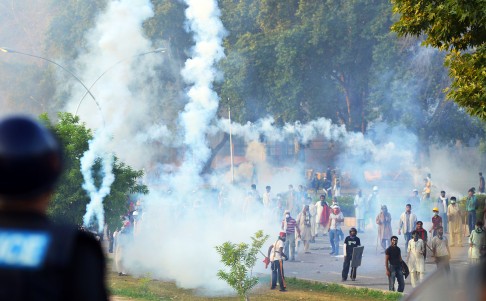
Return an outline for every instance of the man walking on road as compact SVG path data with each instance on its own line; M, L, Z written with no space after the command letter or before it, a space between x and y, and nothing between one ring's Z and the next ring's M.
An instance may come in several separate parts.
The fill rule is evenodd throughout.
M291 217L289 210L285 210L285 218L282 222L282 230L286 232L286 239L284 249L285 247L285 254L289 254L290 258L290 261L295 261L296 239L296 230L300 236L300 232L297 224L295 219Z
M349 273L349 269L353 253L353 249L356 247L361 246L360 239L356 236L357 232L356 228L352 228L348 231L350 235L345 238L343 250L344 254L344 260L342 272L342 281L346 281ZM351 267L351 273L350 277L353 282L356 278L357 267Z
M466 209L468 213L468 218L469 234L474 230L476 221L477 197L476 199L475 193L475 189L471 187L468 191L468 196L466 200Z
M312 241L311 228L311 216L309 211L309 207L308 205L304 205L302 210L297 217L296 221L298 229L299 230L298 235L299 239L303 242L304 248L304 253L310 253L309 250L309 244L311 239Z
M284 253L283 249L284 243L286 239L286 233L281 231L277 241L273 245L269 247L267 255L271 262L272 277L271 282L271 288L272 290L276 288L277 278L280 286L280 291L286 291L286 286L283 265L283 258L288 258L286 254Z
M392 235L391 240L391 246L385 250L385 261L386 275L388 276L389 284L389 291L395 291L395 278L398 283L398 287L397 292L403 292L405 287L404 277L402 271L401 264L402 260L400 248L397 245L398 241L398 237Z
M381 208L381 212L377 215L376 220L376 224L378 224L378 238L380 242L384 252L390 244L389 239L389 238L392 234L391 221L391 215L388 211L386 205L382 205Z
M447 214L449 226L450 240L450 246L453 247L455 246L462 247L462 230L461 232L462 224L462 215L460 207L456 203L456 197L452 196L450 200L450 203L447 210Z
M444 232L448 233L448 226L447 213L447 209L449 202L448 198L444 195L446 194L445 191L441 191L440 194L439 199L438 197L436 206L439 210L439 213L442 219L442 225L444 229Z
M419 238L423 240L425 246L425 250L423 255L424 257L425 260L426 258L427 248L427 244L428 240L427 231L426 232L424 228L423 230L423 222L421 221L417 221L416 226L416 231Z
M329 221L330 219L329 226L329 238L332 250L330 254L331 255L339 255L339 237L342 232L341 228L343 221L344 223L344 218L343 214L340 210L340 207L336 205L335 204L332 208L332 213L330 214Z
M437 236L433 237L431 243L431 247L436 263L438 269L443 268L448 274L450 271L450 263L449 265L450 257L450 252L447 238L443 234L443 226L438 228Z
M425 272L425 261L423 255L425 249L425 245L422 239L419 238L415 229L412 233L413 239L409 242L408 246L407 257L407 263L411 277L411 281L412 287L416 288L417 280L420 282L423 280Z
M355 215L357 223L357 229L360 233L364 232L365 226L365 209L366 211L365 204L365 200L362 194L362 190L360 188L355 196L354 201Z
M417 218L415 214L411 212L411 208L412 208L411 204L407 204L405 210L405 212L401 214L400 219L399 226L398 235L402 235L400 234L403 233L405 242L405 249L408 253L408 246L409 242L412 238L412 234L411 233L415 230L417 221Z
M316 213L316 224L315 235L318 236L319 234L323 235L327 234L329 225L329 218L331 211L326 201L326 197L325 195L321 195L319 201L315 203Z

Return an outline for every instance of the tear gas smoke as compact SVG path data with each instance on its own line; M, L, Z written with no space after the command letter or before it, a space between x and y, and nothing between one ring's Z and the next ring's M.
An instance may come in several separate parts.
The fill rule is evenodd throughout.
M144 198L136 221L135 240L127 246L124 262L128 271L135 275L149 274L155 278L174 281L180 286L187 288L201 288L209 295L228 290L228 286L216 277L216 271L222 267L214 247L226 241L237 242L248 242L251 235L261 229L271 236L268 246L280 230L280 217L274 209L263 209L252 204L246 188L229 185L227 172L215 173L203 178L199 174L210 153L207 136L221 131L229 132L229 120L215 121L218 98L211 85L220 75L214 66L224 56L222 42L225 32L220 20L217 2L212 0L187 0L187 29L194 33L195 45L191 52L192 56L185 64L182 74L188 87L185 110L178 116L178 126L169 127L159 120L155 123L148 118L152 110L158 110L154 89L146 84L154 75L154 68L162 62L157 56L145 56L137 58L137 64L121 64L118 70L109 74L93 88L110 128L100 137L96 135L86 159L86 166L92 166L96 156L110 161L109 154L115 151L122 160L137 168L151 168L146 180L152 193ZM338 165L343 170L351 170L366 198L366 189L372 186L362 178L365 170L380 169L384 173L402 170L416 173L416 153L417 138L402 127L390 127L383 124L372 125L368 138L360 133L348 133L343 126L335 125L327 118L320 118L306 124L296 123L277 128L269 116L254 123L232 124L232 133L248 142L246 157L250 163L243 163L235 171L237 177L250 178L255 172L260 189L271 184L273 194L286 191L289 184L305 184L302 164L293 162L293 167L277 171L266 162L264 144L257 142L262 135L268 141L281 141L294 138L303 145L318 137L323 137L340 145L342 149ZM153 14L149 0L111 1L88 36L90 51L81 56L77 63L84 82L92 82L109 67L119 60L144 52L151 48L151 44L142 34L142 23ZM154 151L148 142L156 140L168 146L183 146L183 161L179 164L155 164L153 158ZM99 117L92 113L97 110L93 103L86 101L81 108L80 115L92 128L99 124ZM68 106L72 112L85 91L74 90L72 99ZM397 210L389 209L394 215L393 223L397 223L397 217L403 210L401 203L395 201ZM96 197L90 212L95 212L102 204ZM394 201L384 188L384 202ZM269 273L258 264L253 272ZM219 193L207 188L208 184L219 189Z
M93 221L93 217L95 217L98 224L98 231L102 232L104 228L104 217L103 200L110 192L112 184L115 178L112 169L113 160L114 160L113 154L109 153L104 150L104 146L108 143L110 138L105 130L107 128L103 128L96 132L93 139L89 143L89 150L85 152L83 156L80 160L82 173L84 181L83 187L88 194L91 200L86 209L86 213L83 218L83 224L87 227L89 227ZM101 168L99 174L102 179L100 187L96 187L92 169L98 159L100 160Z
M111 123L109 128L104 127L98 130L90 144L90 148L81 159L83 176L85 181L83 187L88 193L91 199L84 217L84 224L88 226L94 214L101 230L104 224L102 199L110 192L110 186L114 179L112 172L113 155L110 148L116 148L121 157L135 159L141 156L128 155L127 150L127 143L117 140L111 139L107 137L132 137L135 126L148 110L148 106L134 101L134 99L144 100L143 92L135 96L130 88L138 79L145 80L153 74L148 67L140 78L135 76L133 70L137 70L137 74L143 73L138 68L143 68L148 64L153 67L158 61L145 61L148 56L138 61L138 65L132 69L130 64L120 64L118 72L113 72L103 79L103 84L93 87L91 92L95 95L103 110L97 114L88 114L99 109L94 107L94 102L86 102L81 107L80 114L90 127L100 126L101 114ZM143 36L142 25L143 21L154 14L149 1L134 0L126 1L113 1L109 3L105 12L99 16L95 27L87 35L88 46L90 50L82 54L77 61L78 68L83 82L95 82L101 74L119 61L124 60L128 57L136 57L137 53L142 53L151 47L150 42ZM95 187L92 172L92 168L97 159L101 160L103 181L99 189ZM72 98L67 104L67 110L73 112L86 91L80 90L73 90ZM124 119L129 113L131 117L128 122Z
M219 18L220 11L215 1L207 1L189 0L185 2L188 6L185 13L187 21L186 30L194 33L195 45L192 50L192 58L187 60L182 71L183 78L190 87L187 93L188 102L179 117L182 130L184 134L184 145L186 145L185 159L174 177L174 183L187 183L191 180L197 187L201 184L194 175L199 174L204 163L210 155L210 149L207 143L208 126L215 116L219 101L217 94L212 89L212 84L218 73L214 66L224 55L222 40L226 32ZM181 194L184 187L174 185Z
M88 86L97 80L100 75L109 70L91 89L101 107L102 114L106 122L110 125L112 140L105 148L112 152L116 152L119 158L135 168L145 168L145 157L154 155L158 150L145 144L143 151L133 146L132 140L141 132L145 132L147 121L158 105L155 86L150 84L154 82L155 70L163 61L164 54L160 53L142 54L155 48L144 35L142 26L144 21L153 16L151 1L143 0L109 1L105 11L98 16L95 26L86 34L87 46L87 51L82 53L76 61L76 73ZM81 120L91 128L102 127L101 114L92 100L87 97L82 103L78 110ZM71 98L67 103L65 110L69 112L74 112L86 91L74 84L70 90ZM163 135L164 127L158 133L152 129L151 134ZM149 139L150 135L139 139Z

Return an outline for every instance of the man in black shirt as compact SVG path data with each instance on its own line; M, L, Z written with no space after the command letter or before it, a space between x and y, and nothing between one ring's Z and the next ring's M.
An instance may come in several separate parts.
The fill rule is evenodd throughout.
M56 182L62 171L62 153L61 148L51 132L37 122L27 117L16 116L0 120L0 300L43 300L47 301L68 300L108 300L105 284L105 261L99 242L91 235L78 230L74 227L53 224L48 218L46 213Z
M344 243L344 260L342 272L342 281L346 281L349 273L349 269L353 253L353 249L361 245L360 243L360 239L356 236L357 232L356 228L352 228L348 231L350 235L345 238ZM355 281L356 277L356 273L357 267L352 267L351 269L351 273L350 277L352 281Z
M405 285L404 278L401 265L402 260L400 248L397 246L398 238L397 236L391 236L391 246L386 249L385 254L385 262L386 274L389 280L389 291L396 291L394 286L395 282L395 277L398 283L398 287L397 292L403 292Z

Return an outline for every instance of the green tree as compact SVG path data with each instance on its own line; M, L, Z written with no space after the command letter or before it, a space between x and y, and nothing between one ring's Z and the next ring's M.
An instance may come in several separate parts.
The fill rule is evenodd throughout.
M484 120L486 119L486 27L484 26L486 18L486 12L484 1L480 0L462 1L456 0L429 1L425 0L392 0L394 13L399 15L399 19L391 28L401 36L409 35L416 36L425 35L424 45L428 45L446 52L445 63L449 70L449 75L452 80L447 96L466 109L468 113Z
M476 138L484 133L479 119L468 115L464 110L451 101L447 101L443 91L450 83L447 71L443 64L445 54L431 47L424 48L420 46L422 40L414 37L398 38L396 33L392 32L381 41L379 46L375 48L375 63L373 67L372 87L369 99L369 104L366 109L371 120L376 119L381 120L392 126L404 126L418 137L419 152L427 153L429 145L436 143L442 145L453 145L459 140L466 144L472 139Z
M230 242L226 242L219 246L215 247L221 258L221 262L227 267L229 267L229 271L219 270L217 274L219 278L227 282L237 293L242 299L250 300L249 293L254 286L258 283L258 277L252 275L252 271L257 259L257 255L260 251L263 245L269 237L268 235L264 235L262 230L258 230L252 238L251 236L252 241L251 245L244 243L235 244Z
M346 124L349 130L365 131L367 126L366 106L369 93L370 74L373 63L373 51L380 38L388 32L391 21L390 5L388 1L317 1L295 0L277 1L222 1L222 19L230 33L224 45L228 51L227 59L222 63L226 81L221 86L222 101L241 113L234 118L253 121L265 114L273 115L276 120L283 122L306 121L323 116L330 118L337 122ZM240 21L235 21L235 15L241 15L243 20L253 22L253 26L245 25Z
M73 115L69 113L58 113L59 120L55 124L44 114L39 118L56 133L64 149L64 158L65 170L59 182L56 190L48 209L48 214L55 220L60 220L80 225L90 199L82 187L83 179L80 169L80 160L84 153L89 147L88 143L92 136L91 130L79 122L79 117ZM113 172L115 176L115 180L111 187L111 193L105 198L103 203L105 211L105 220L111 230L118 227L120 222L120 216L127 213L127 200L129 195L136 193L145 194L149 192L145 185L139 183L139 179L143 176L143 171L134 170L115 157L113 165ZM101 180L100 171L101 165L99 161L93 167L93 172L96 184L100 184Z

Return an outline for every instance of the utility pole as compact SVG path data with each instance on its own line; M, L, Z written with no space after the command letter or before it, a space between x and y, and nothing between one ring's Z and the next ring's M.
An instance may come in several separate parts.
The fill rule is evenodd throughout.
M230 107L228 108L229 122L229 132L230 150L230 155L231 173L231 183L234 184L234 167L233 150L232 135L231 118L231 114Z

